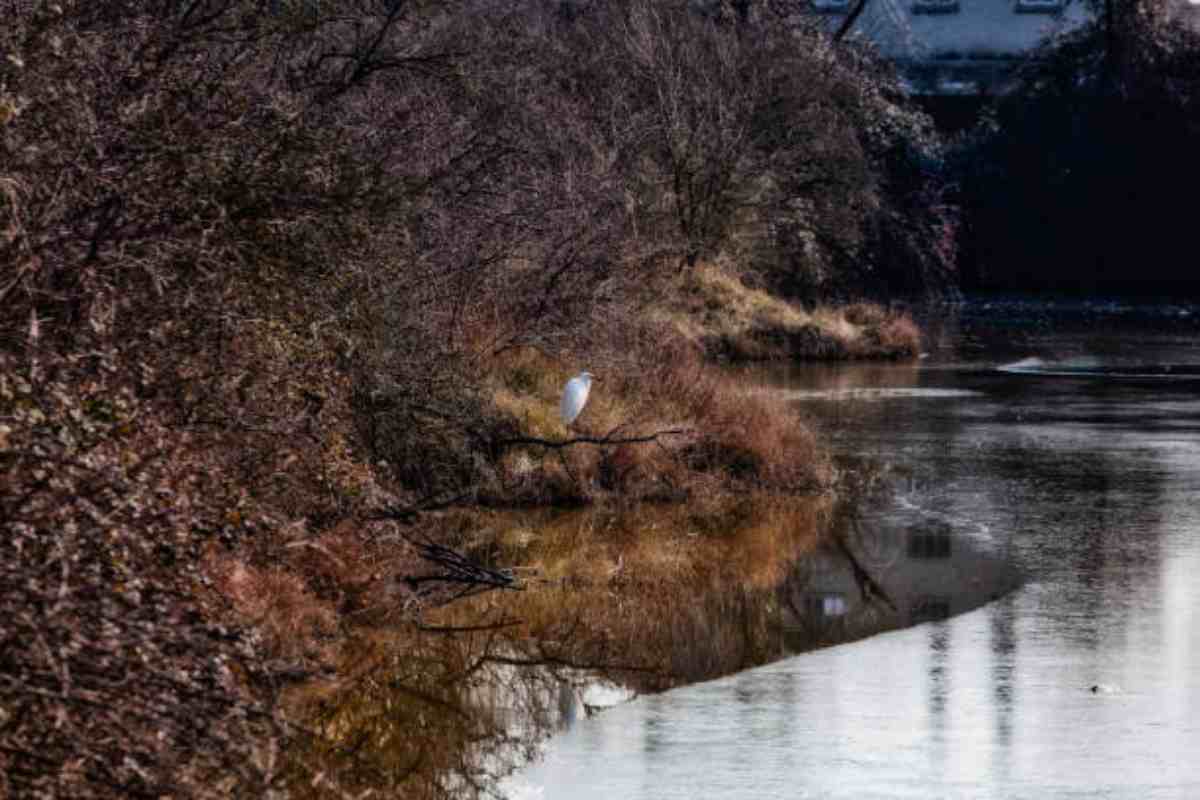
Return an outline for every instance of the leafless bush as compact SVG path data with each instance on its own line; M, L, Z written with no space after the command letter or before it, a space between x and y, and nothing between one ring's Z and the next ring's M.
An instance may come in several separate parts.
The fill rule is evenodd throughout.
M848 46L835 46L807 14L787 3L720 3L617 1L582 5L565 21L541 34L543 81L551 90L590 100L574 107L593 134L594 146L613 165L629 216L623 250L645 265L677 264L686 267L721 253L765 274L775 288L810 297L885 289L919 291L947 281L954 254L943 247L954 239L936 226L949 207L936 196L940 185L938 140L926 118L903 103L895 79L871 57Z
M274 782L282 730L273 713L273 692L253 678L261 673L254 636L216 624L197 600L196 550L207 532L221 527L218 485L204 475L204 464L167 430L144 419L141 403L121 382L109 356L66 361L44 353L32 369L18 368L10 356L0 356L0 636L0 789L12 797L157 797L167 794L217 797L239 792L268 793Z
M670 344L639 319L631 298L646 295L656 269L729 247L784 272L805 256L788 242L826 234L852 254L863 240L857 210L875 208L875 165L858 126L887 119L892 106L810 31L697 14L681 3L602 2L563 16L544 3L212 0L52 4L12 0L0 30L0 264L13 265L0 276L0 528L0 612L0 752L8 794L261 794L277 788L273 747L285 741L259 667L272 657L303 670L329 655L311 642L334 636L334 607L380 579L363 566L375 554L345 530L384 494L463 494L492 479L499 442L521 421L501 413L481 380L499 354L530 346L555 357L603 358L633 401L619 426L699 421L704 449L592 452L580 465L608 487L713 486L729 471L765 488L815 485L824 466L807 433L766 407L756 422L740 419L741 397L698 375L693 353L649 372ZM265 586L240 612L263 640L215 626L225 616L200 564L235 603L244 582ZM267 623L252 614L273 591L292 618Z

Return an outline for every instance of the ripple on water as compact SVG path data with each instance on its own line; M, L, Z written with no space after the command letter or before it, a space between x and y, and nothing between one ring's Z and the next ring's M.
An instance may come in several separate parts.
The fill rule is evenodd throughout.
M830 645L884 629L850 646L831 646L731 676L636 700L598 715L551 742L545 760L522 774L520 796L551 800L804 797L902 800L953 797L1143 800L1200 798L1200 625L1200 503L1200 306L1028 302L996 308L969 306L939 329L945 338L932 344L941 362L906 365L794 365L768 373L763 390L807 400L812 417L842 453L876 456L909 485L895 509L863 510L844 543L878 587L870 603L841 550L823 551L788 583L778 606L787 611L784 644L818 638ZM731 605L722 618L739 631L755 631ZM975 388L985 396L963 402L912 402L904 398L973 397ZM980 606L1014 583L1005 562L1020 566L1018 589ZM846 412L836 400L886 400L888 404L855 403Z
M931 399L964 398L982 396L982 392L964 389L925 387L857 387L853 388L813 390L783 390L782 395L789 399L813 399L874 401L896 399Z
M999 371L1014 374L1038 376L1104 379L1171 381L1200 381L1200 365L1167 363L1134 363L1130 364L1104 363L1094 359L1081 359L1065 361L1049 361L1036 357L1030 357L997 367Z

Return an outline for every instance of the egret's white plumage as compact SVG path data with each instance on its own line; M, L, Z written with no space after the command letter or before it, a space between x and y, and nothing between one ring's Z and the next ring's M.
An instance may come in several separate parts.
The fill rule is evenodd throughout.
M584 371L570 379L565 386L560 405L560 414L564 425L571 425L583 410L588 398L593 377L590 372Z

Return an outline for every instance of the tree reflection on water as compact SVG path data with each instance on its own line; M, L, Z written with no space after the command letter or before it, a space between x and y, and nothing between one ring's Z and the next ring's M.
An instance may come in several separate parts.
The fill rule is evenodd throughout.
M967 611L1014 588L1018 577L1010 565L933 522L899 518L888 509L862 514L856 501L832 505L827 498L812 498L786 508L764 507L730 531L691 531L677 509L639 510L641 537L634 539L634 519L588 512L540 521L533 536L499 537L485 549L494 562L521 565L522 592L493 592L428 611L419 622L362 628L347 648L336 679L294 690L291 701L302 732L291 752L294 785L316 796L350 796L365 792L403 790L407 797L478 797L495 793L498 781L533 758L549 734L596 710L587 697L599 684L622 688L626 697L717 677L803 651ZM590 571L561 571L558 557L585 533L595 552ZM657 531L650 545L645 530Z

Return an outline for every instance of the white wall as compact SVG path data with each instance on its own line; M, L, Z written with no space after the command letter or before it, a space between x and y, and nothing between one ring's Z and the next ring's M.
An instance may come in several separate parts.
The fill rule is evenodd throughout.
M854 32L875 42L887 57L901 59L939 57L954 53L969 58L1014 57L1033 47L1046 35L1076 26L1088 18L1090 12L1082 2L1074 0L1055 13L1017 11L1019 0L958 0L957 10L939 13L921 13L920 0L868 0L868 5Z

